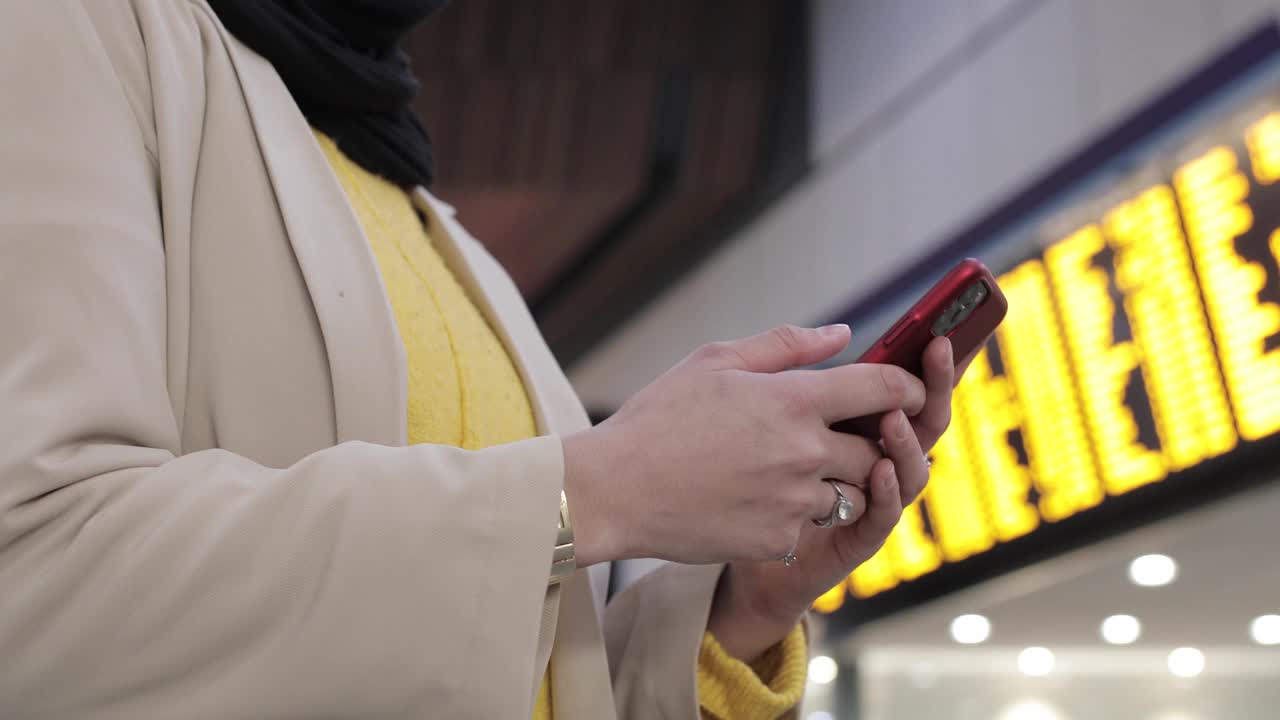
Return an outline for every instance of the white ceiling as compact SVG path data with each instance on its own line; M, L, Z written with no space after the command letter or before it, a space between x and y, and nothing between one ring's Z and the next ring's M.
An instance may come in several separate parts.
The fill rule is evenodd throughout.
M815 650L856 661L858 713L842 701L836 687L853 681L843 672L835 685L810 685L804 716L878 720L1274 720L1280 713L1280 647L1253 646L1248 633L1249 622L1259 614L1280 613L1280 564L1274 556L1280 549L1280 482L1009 575L869 625L847 639L822 638L820 628ZM1178 580L1161 588L1138 588L1127 579L1127 566L1132 557L1153 552L1168 554L1180 564ZM1121 648L1105 645L1098 634L1102 618L1115 613L1133 614L1143 623L1143 636L1135 645ZM956 615L974 612L988 616L993 628L988 644L962 647L950 641L948 625ZM1203 675L1190 679L1171 676L1166 665L1169 651L1178 646L1198 646L1207 658ZM1052 649L1057 661L1048 677L1027 677L1017 670L1017 654L1025 647L1039 645Z
M1186 645L1249 646L1248 623L1258 615L1280 611L1280 482L1264 487L1026 569L864 627L831 650L850 657L860 648L897 648L905 646L954 646L949 639L948 626L954 616L975 611L992 620L991 645L1102 646L1098 626L1108 614L1134 614L1143 624L1143 635L1136 648ZM1165 587L1147 588L1132 585L1126 574L1130 559L1152 551L1171 555L1180 566L1177 581Z

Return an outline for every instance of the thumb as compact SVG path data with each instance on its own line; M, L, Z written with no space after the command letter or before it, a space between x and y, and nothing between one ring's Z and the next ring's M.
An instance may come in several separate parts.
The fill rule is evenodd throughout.
M789 325L777 327L763 333L722 344L729 351L722 355L727 361L724 367L763 373L772 373L821 362L834 356L846 347L851 335L850 328L842 323L818 328L805 328Z

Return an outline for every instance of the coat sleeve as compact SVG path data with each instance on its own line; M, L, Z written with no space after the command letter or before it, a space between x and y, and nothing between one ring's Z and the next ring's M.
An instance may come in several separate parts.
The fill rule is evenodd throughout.
M154 164L139 131L139 119L82 11L62 0L18 1L0 9L0 483L0 716L17 718L526 717L564 469L560 439L548 436L473 453L440 446L388 447L349 442L307 456L291 466L273 469L219 449L183 454L166 382L165 262Z

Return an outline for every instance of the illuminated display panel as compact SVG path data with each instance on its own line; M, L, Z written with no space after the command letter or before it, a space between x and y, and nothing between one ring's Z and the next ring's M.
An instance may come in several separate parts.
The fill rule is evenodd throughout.
M998 276L1010 304L1007 318L956 389L952 427L933 450L931 483L878 553L814 604L820 613L858 613L889 597L899 606L921 600L920 586L936 575L948 577L951 587L967 584L961 570L1052 536L1058 525L1088 535L1090 518L1127 508L1126 498L1158 498L1198 478L1215 482L1203 469L1276 446L1280 438L1280 105L1280 79L1259 96L1278 100L1223 116L1126 173L1024 233L1039 249ZM985 578L1001 571L988 562Z
M1024 412L1022 439L1028 457L1029 473L1039 494L1039 515L1044 521L1054 522L1098 505L1105 495L1094 463L1080 400L1076 393L1073 372L1059 323L1043 321L1047 317L1053 317L1053 302L1047 273L1042 262L1029 260L1001 278L1002 289L1017 299L997 332L1006 374L1013 385L1013 392Z

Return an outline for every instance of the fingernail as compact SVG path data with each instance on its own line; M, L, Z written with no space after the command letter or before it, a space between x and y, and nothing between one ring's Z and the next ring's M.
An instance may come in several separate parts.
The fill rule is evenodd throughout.
M897 438L900 442L906 440L911 429L909 422L905 414L899 411L899 418L897 422Z
M952 344L948 338L945 344L944 359L947 363L953 363L953 351Z
M847 325L842 323L832 324L817 328L820 335L827 336L834 336L842 334L849 329Z
M889 470L883 483L883 488L886 492L895 490L897 484L896 469L891 465Z

